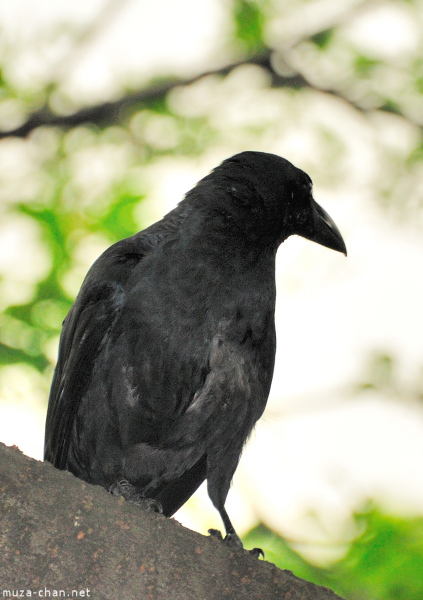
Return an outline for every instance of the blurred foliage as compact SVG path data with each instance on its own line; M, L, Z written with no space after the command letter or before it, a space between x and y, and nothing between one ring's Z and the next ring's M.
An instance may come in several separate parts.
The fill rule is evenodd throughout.
M379 390L388 393L398 393L398 384L396 374L396 362L394 357L383 353L375 353L368 359L367 370L364 380L360 385L361 389Z
M265 19L262 10L262 3L252 0L235 0L233 7L233 12L235 27L235 33L233 43L235 41L242 44L242 51L253 53L265 49L264 34L264 29Z
M313 21L315 2L260 2L256 0L235 0L226 7L232 28L230 39L225 38L222 50L247 62L225 76L209 76L185 86L175 86L169 93L121 111L114 123L104 122L102 108L92 122L66 130L60 127L60 113L56 127L38 127L24 139L4 138L0 143L0 193L2 221L22 225L22 246L28 218L43 255L38 259L39 273L20 295L21 280L10 277L12 266L0 270L3 314L0 321L0 363L25 362L50 375L61 322L71 304L91 260L109 244L140 229L144 224L138 205L151 191L144 175L150 166L167 157L193 159L221 145L236 150L279 137L305 134L301 129L305 111L312 110L311 92L318 96L326 88L346 106L353 106L358 116L365 110L376 119L366 122L374 138L379 160L371 183L375 199L397 216L415 212L422 203L423 143L420 126L423 122L421 36L412 51L407 46L401 56L373 49L354 32L354 22L372 14L372 3L352 3L343 14L336 2L316 28ZM67 99L58 82L43 78L24 84L13 72L20 49L4 38L0 55L0 131L16 128L38 110L52 111L59 95L69 111L76 101ZM347 160L347 145L339 124L316 120L307 124L307 134L320 150L312 165L324 184L327 176L336 187L346 175L342 160ZM284 83L273 94L267 69L248 66L248 56L274 51L274 65L283 65L281 72L298 73L306 79L303 87L294 91ZM401 18L417 21L422 15L421 4L396 2L389 5ZM53 44L73 36L76 46L85 34L62 24L46 38ZM393 131L387 135L384 120L378 121L382 111L395 113L398 121L387 123ZM331 162L331 169L319 168L319 162ZM8 292L15 283L15 292L8 300Z
M423 199L423 35L394 52L376 46L372 36L360 35L359 21L369 18L380 35L379 18L384 9L406 22L412 35L423 19L423 4L416 1L347 2L343 2L234 0L224 5L228 20L218 55L218 63L245 62L224 74L209 74L185 85L175 85L167 94L120 111L112 123L106 120L100 107L88 123L65 129L60 126L60 116L83 108L85 100L67 96L60 82L46 76L27 80L17 77L21 49L5 36L0 46L0 132L10 131L26 122L37 110L58 116L56 126L36 127L27 137L0 139L0 244L0 303L0 367L12 363L30 365L44 377L47 389L51 377L62 322L91 263L108 245L146 226L142 203L154 190L154 167L171 158L195 162L198 158L223 147L226 155L248 148L266 149L285 139L294 150L303 145L302 167L313 171L318 184L336 190L349 186L348 174L357 154L365 152L369 168L365 175L369 200L394 218L421 222ZM402 520L372 508L355 517L357 536L342 559L325 569L309 565L289 543L261 525L246 537L246 545L263 547L268 559L302 577L330 587L351 600L415 600L423 598L423 519ZM371 359L361 387L398 392L394 358L382 353ZM84 32L62 25L36 42L40 60L52 45L74 38L76 47ZM249 56L271 54L273 69L248 64ZM365 146L350 145L351 126L364 131ZM134 84L121 81L112 94L125 96ZM204 74L213 69L213 61L204 64ZM330 118L324 117L323 103L327 103ZM423 377L417 392L423 398ZM163 81L159 72L153 82Z
M399 399L407 401L414 400L423 401L423 368L421 368L416 377L404 381L399 375L399 361L398 357L384 352L375 352L366 358L362 381L358 382L357 393L366 390L372 390L382 393L385 398Z
M347 600L420 600L423 596L423 517L407 519L385 514L373 504L354 517L355 527L357 534L352 542L341 546L347 545L347 549L341 559L325 567L319 567L309 563L295 550L293 545L261 524L242 538L247 547L259 547L263 549L267 560L276 564L279 568L290 570L297 576L329 588Z

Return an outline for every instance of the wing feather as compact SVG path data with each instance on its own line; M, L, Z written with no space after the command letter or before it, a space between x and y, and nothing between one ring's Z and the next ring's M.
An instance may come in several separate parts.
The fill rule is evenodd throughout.
M44 458L60 469L66 469L71 432L81 399L90 382L97 357L103 342L119 313L125 298L124 286L133 269L149 249L142 238L134 236L112 246L96 261L88 273L77 298L63 324L59 348L59 355L50 394L46 424Z

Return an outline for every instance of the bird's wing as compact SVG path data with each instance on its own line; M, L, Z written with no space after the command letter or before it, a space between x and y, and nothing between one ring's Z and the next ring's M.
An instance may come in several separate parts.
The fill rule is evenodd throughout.
M119 314L125 298L124 284L132 271L148 250L148 238L134 236L111 246L94 264L88 273L77 299L71 309L64 322L60 342L59 355L50 394L46 425L44 457L56 467L62 469L66 468L67 458L73 423L83 394L89 384L95 361L104 339Z
M151 480L147 493L160 501L165 515L170 516L187 500L207 476L210 496L216 507L222 508L244 444L265 407L273 369L273 358L264 346L264 358L258 357L247 344L231 339L221 330L214 336L211 348L209 365L210 369L203 386L195 394L189 407L175 422L160 448L155 449L158 477ZM273 349L274 339L271 330L268 343ZM165 472L167 483L160 478ZM143 469L143 460L136 466Z
M203 454L201 458L191 467L184 472L181 476L167 484L163 485L156 497L162 507L164 516L171 517L194 493L205 479L207 474L207 455Z

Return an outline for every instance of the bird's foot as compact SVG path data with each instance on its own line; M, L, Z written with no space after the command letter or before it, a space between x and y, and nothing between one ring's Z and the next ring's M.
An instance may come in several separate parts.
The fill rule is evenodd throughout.
M224 538L219 530L215 529L209 529L208 532L211 536L216 538L222 542L229 547L234 548L238 548L242 549L243 547L242 541L236 533L228 533Z
M243 549L243 544L240 538L235 532L227 534L224 539L219 530L213 529L209 529L208 532L211 536L217 538L230 548L234 548ZM265 556L263 550L259 548L254 548L248 552L257 558Z
M249 553L253 556L258 559L260 558L260 555L263 559L265 558L265 554L263 550L261 548L257 548L257 547L250 550L249 549Z
M161 514L163 513L162 505L156 499L142 497L136 490L136 488L125 479L121 479L111 485L108 492L116 496L122 496L127 501L136 505L149 512L155 512Z

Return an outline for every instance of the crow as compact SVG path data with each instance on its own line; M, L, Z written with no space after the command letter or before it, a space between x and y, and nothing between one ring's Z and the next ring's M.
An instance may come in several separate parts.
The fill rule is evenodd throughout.
M226 544L243 547L225 509L225 500L245 442L265 409L273 375L276 345L275 322L275 259L278 246L291 235L298 235L346 255L346 244L331 217L314 201L310 176L281 157L263 152L246 151L227 159L189 191L177 207L152 226L111 246L94 262L62 327L57 364L50 393L45 434L45 459L59 469L67 470L87 482L98 485L146 508L171 516L182 506L206 478L210 500L220 514L226 531Z

